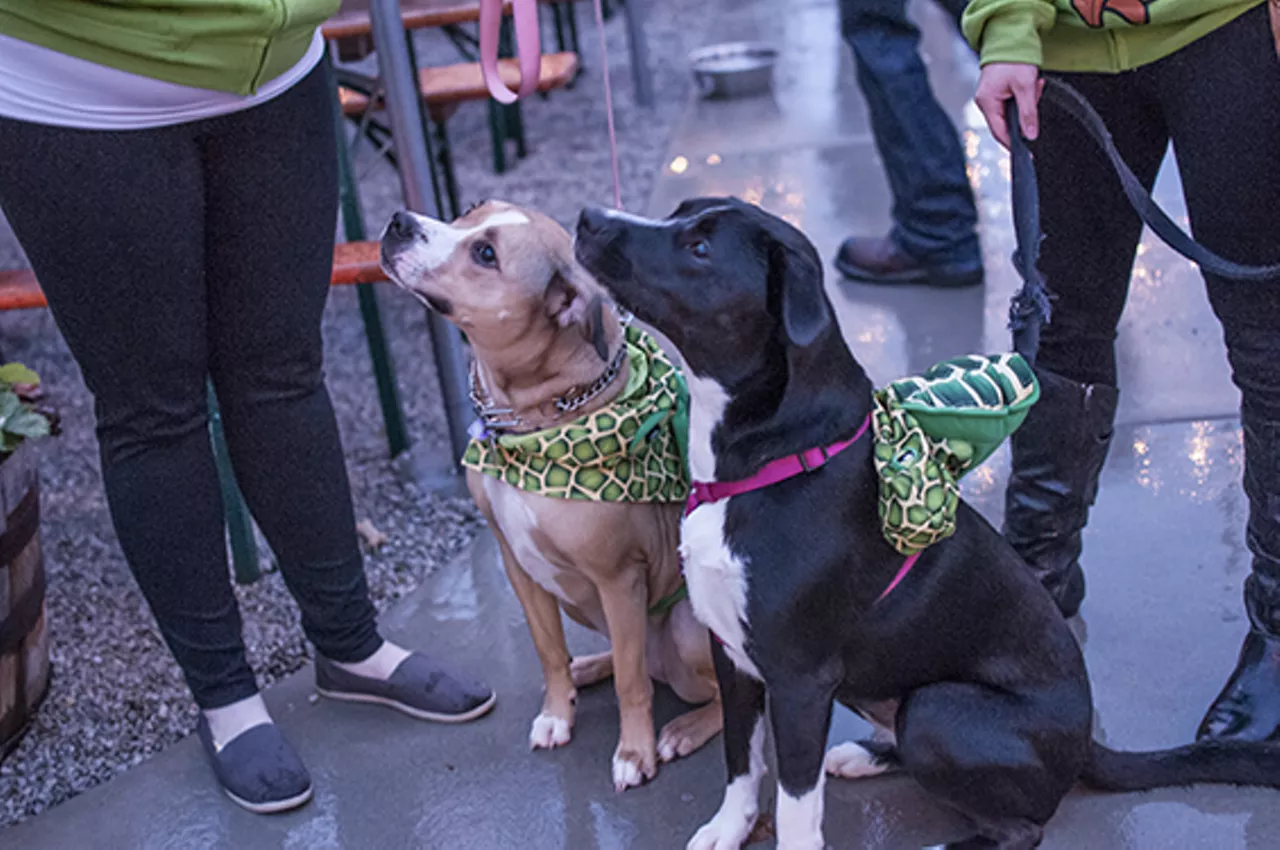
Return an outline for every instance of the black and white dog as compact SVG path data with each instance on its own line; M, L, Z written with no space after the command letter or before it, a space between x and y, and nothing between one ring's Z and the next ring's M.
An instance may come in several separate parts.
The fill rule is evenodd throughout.
M744 844L758 815L758 786L764 773L764 700L768 694L780 782L776 814L778 846L784 850L822 849L823 772L864 777L898 765L929 792L970 817L979 835L952 848L1034 848L1064 796L1080 781L1104 790L1136 790L1204 782L1280 787L1280 750L1266 745L1210 741L1156 753L1117 753L1091 740L1092 698L1081 650L1052 602L1005 540L971 508L961 503L956 534L926 550L893 592L880 598L902 570L903 559L882 539L871 440L864 436L816 470L699 507L683 520L683 549L688 588L695 612L717 636L715 661L724 703L728 785L720 808L687 845L698 850L729 850ZM853 437L870 412L872 385L842 339L824 291L820 258L803 234L779 219L733 198L686 201L664 222L587 209L578 221L577 257L624 306L668 336L684 357L691 392L690 467L695 481L747 480L770 462ZM893 735L894 747L846 744L823 756L834 699Z

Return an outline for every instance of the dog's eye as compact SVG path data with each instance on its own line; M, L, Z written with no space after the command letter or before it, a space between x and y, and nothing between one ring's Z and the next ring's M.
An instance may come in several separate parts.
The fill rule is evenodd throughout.
M704 240L697 240L690 245L689 250L697 259L705 259L709 257L710 251L709 244Z
M486 267L495 267L497 263L497 259L496 252L492 244L485 242L477 242L472 247L472 256L475 262Z

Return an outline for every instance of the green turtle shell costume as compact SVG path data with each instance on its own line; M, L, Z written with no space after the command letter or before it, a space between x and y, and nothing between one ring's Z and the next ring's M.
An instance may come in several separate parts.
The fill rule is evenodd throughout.
M944 361L919 376L900 379L873 394L874 465L880 480L879 514L885 539L902 555L912 555L954 533L960 478L987 458L1021 424L1040 393L1033 371L1019 354L1009 353L989 356L972 355ZM630 369L627 384L611 405L559 427L528 434L483 435L470 441L462 465L526 491L551 497L579 500L678 503L686 500L690 489L687 466L688 390L680 371L650 335L631 325L624 332Z
M872 420L875 438L874 464L880 479L879 514L886 539L902 555L912 555L954 533L960 478L991 455L1020 425L1040 394L1034 372L1021 355L1010 353L990 356L971 355L941 362L920 376L904 378L875 393Z

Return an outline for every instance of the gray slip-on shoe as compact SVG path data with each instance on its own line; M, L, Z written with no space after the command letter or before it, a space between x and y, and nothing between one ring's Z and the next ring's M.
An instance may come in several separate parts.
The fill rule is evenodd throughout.
M489 712L496 702L496 694L486 686L455 674L425 655L414 651L398 665L389 678L385 681L348 672L333 662L317 654L315 663L316 689L319 694L332 699L386 705L418 719L447 723L460 723L475 719Z
M297 808L310 800L313 792L310 776L297 753L278 728L273 723L264 723L246 730L218 751L206 719L201 715L197 728L197 733L216 776L226 794L237 804L254 813L265 814L281 812Z

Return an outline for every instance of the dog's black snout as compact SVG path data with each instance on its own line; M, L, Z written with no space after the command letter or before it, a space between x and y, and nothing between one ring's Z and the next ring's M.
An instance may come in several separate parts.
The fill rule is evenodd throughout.
M597 233L605 228L609 219L608 212L600 207L590 206L583 209L579 217L578 226L579 232L588 233Z
M413 235L415 227L413 219L409 213L405 211L398 211L393 216L387 227L387 234L402 239L407 239Z

